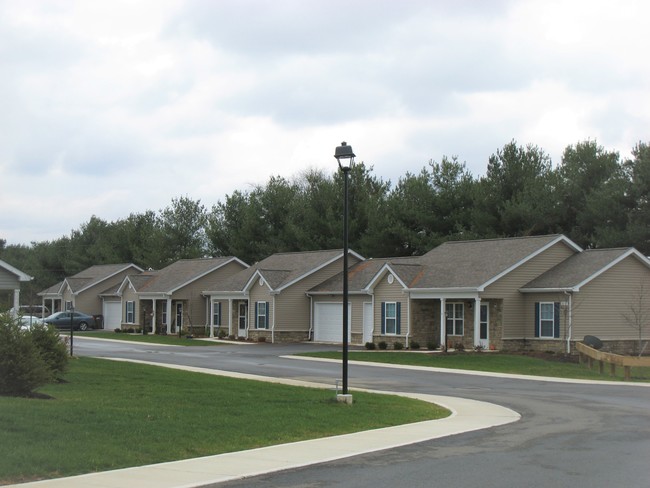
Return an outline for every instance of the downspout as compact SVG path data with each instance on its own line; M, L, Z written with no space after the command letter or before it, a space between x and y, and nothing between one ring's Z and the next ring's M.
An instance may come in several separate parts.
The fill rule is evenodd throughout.
M310 300L310 324L308 334L308 341L312 341L313 325L313 317L314 313L313 306L313 297L312 295L308 295Z
M405 341L406 342L405 346L408 350L410 342L409 340L410 334L410 304L411 306L410 294L408 294L407 297L407 327L407 331Z
M276 296L274 293L272 302L273 304L273 311L271 329L272 340L271 343L274 343L274 339L276 311Z
M572 293L565 290L564 292L568 297L568 329L566 347L566 353L569 354L571 353L572 326Z

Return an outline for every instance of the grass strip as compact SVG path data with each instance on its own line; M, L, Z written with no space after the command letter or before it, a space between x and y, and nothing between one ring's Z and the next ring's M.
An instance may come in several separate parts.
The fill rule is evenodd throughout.
M75 337L81 336L96 339L108 339L128 341L142 343L197 347L212 346L218 346L222 344L215 341L210 341L198 340L194 338L190 339L184 337L180 337L176 335L138 334L93 331L91 332L75 332ZM68 336L64 332L62 336Z
M402 365L407 365L444 368L490 372L577 379L623 381L623 368L617 368L616 376L610 377L608 373L601 375L596 369L591 370L585 365L572 362L559 361L557 355L549 354L547 358L534 357L516 354L475 352L451 353L447 354L439 353L401 352L385 351L349 351L349 360ZM650 368L632 368L632 381L645 382L650 381ZM304 353L299 355L334 359L341 359L341 353L333 351L327 352Z
M90 358L80 358L72 361L65 383L50 385L38 390L52 399L0 397L0 484L59 477L203 456L445 417L449 414L447 410L432 404L396 396L355 392L353 406L336 402L334 392L326 389L304 388L208 375L158 367Z

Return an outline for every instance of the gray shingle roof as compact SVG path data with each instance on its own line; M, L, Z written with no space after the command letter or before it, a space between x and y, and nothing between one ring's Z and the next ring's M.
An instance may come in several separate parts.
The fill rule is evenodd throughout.
M130 267L137 271L141 269L132 263L120 263L116 264L94 265L81 271L80 272L65 279L74 294L84 289L94 285ZM57 294L63 282L60 282L40 292L39 295L52 294Z
M219 257L215 258L183 259L175 262L161 270L144 272L142 274L129 276L129 279L138 293L170 293L183 286L192 282L208 273L219 268L235 258L232 257Z
M209 292L241 292L257 271L273 290L278 290L307 275L342 255L342 250L333 250L282 253L274 254L253 265L249 268L240 272L209 289Z
M630 251L630 248L616 248L614 249L590 249L574 255L541 275L524 286L521 290L544 289L567 289L576 287L611 264L626 253Z

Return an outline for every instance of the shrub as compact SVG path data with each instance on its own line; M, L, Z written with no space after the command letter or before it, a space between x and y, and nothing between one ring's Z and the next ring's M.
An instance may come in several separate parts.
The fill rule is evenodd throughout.
M376 346L374 342L366 342L365 344L365 348L368 350L375 350L376 348Z
M459 341L454 344L454 349L458 351L464 351L465 349L465 347L463 343Z
M393 345L394 349L397 350L402 350L404 346L403 343L399 342L395 342Z
M113 332L117 333L121 333L123 331L119 328L117 328L113 330L115 331Z
M236 336L232 334L228 336L228 339L231 340L235 340L236 338Z
M220 329L217 334L217 337L220 339L222 339L226 337L227 336L227 332L224 330Z
M266 336L259 336L257 339L257 341L261 343L266 342Z
M384 341L380 341L378 344L379 349L382 350L386 350L387 348L387 343Z
M16 396L27 396L37 388L44 385L53 380L54 376L46 361L42 356L38 347L33 339L31 332L21 329L19 322L6 314L0 314L0 394Z
M411 341L410 344L410 348L414 350L416 350L420 349L420 345L419 342L413 341Z
M61 341L60 333L54 327L43 324L37 324L32 327L30 331L31 336L34 343L38 349L41 357L45 362L55 379L60 379L67 368L68 362L68 349L65 343Z
M430 350L435 350L438 348L438 344L436 342L432 341L428 341L427 344L427 349Z

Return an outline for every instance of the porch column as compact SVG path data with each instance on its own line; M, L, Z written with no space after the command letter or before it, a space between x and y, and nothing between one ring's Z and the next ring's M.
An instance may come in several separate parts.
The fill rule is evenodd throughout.
M14 289L13 299L13 303L14 315L18 315L18 314L20 310L20 302L19 298L20 294L20 289Z
M152 299L153 304L152 317L152 333L155 334L156 334L156 319L157 321L156 314L156 298Z
M232 298L228 298L228 318L229 316L228 325L228 333L229 335L233 335L232 329L233 311L233 307L232 309L233 302Z
M171 334L171 324L172 304L171 298L168 298L166 301L167 321L166 326L166 330L167 334Z
M208 311L209 315L207 322L208 322L210 330L210 334L209 336L210 338L214 338L214 325L213 321L214 317L214 302L211 297L208 297L209 303Z
M481 344L480 331L480 315L481 301L480 297L477 297L474 302L474 345L476 346Z
M445 348L445 350L447 346L446 341L446 315L445 317L446 309L446 302L445 298L440 298L441 307L440 316L440 341L441 347Z

